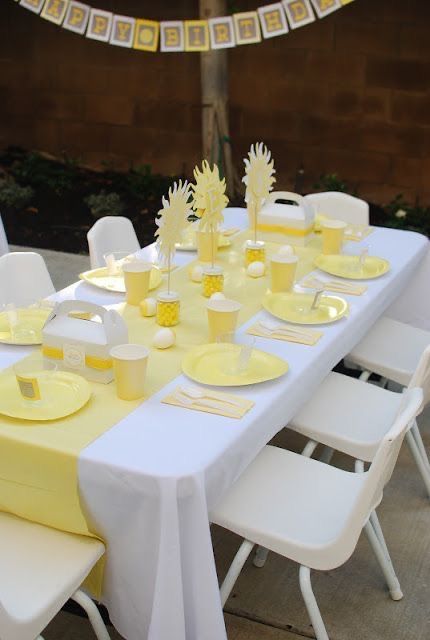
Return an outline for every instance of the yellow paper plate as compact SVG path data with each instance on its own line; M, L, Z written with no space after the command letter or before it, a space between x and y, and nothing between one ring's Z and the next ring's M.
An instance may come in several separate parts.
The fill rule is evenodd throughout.
M11 333L8 317L5 312L0 313L0 343L19 345L34 345L42 343L42 329L50 313L51 309L25 308L16 310L17 318L18 323L13 333Z
M197 251L196 238L195 233L187 237L181 242L175 244L175 249L182 251ZM232 245L232 240L221 233L219 234L218 241L218 250Z
M320 269L332 275L349 279L371 279L379 277L389 271L390 267L390 263L385 259L373 256L367 256L361 266L359 256L345 255L327 255L321 254L315 258L315 265Z
M45 377L41 376L38 381L42 400L36 402L24 399L21 394L14 374L8 373L0 375L0 413L13 418L35 421L48 421L63 418L76 412L87 403L91 395L91 388L87 380L75 374L61 371L52 373L47 371Z
M182 370L190 378L200 383L217 386L235 386L255 384L280 377L288 371L288 363L277 357L260 350L253 349L247 369L243 372L237 373L237 365L241 348L239 344L225 343L213 343L199 346L187 353L182 362Z
M102 289L120 293L125 293L125 288L124 279L122 273L113 276L109 275L106 267L100 268L84 272L79 275L79 278L90 284ZM160 284L162 280L162 272L158 267L153 266L151 271L150 282L150 290L157 288Z
M348 304L342 297L327 295L322 295L316 309L311 310L312 303L314 299L314 294L300 293L293 292L289 293L272 293L268 292L263 299L263 305L265 309L275 316L286 321L298 324L326 324L336 321L344 316L348 310Z

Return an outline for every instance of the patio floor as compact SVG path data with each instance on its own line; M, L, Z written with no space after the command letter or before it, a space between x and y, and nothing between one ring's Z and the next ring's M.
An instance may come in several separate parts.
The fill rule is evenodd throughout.
M426 497L422 483L408 450L404 444L392 479L386 489L383 501L378 511L380 519L404 595L403 600L396 602L390 600L380 571L365 537L361 536L356 551L348 563L334 571L313 573L313 585L331 640L428 640L430 624L430 502ZM301 637L314 637L301 597L298 584L298 570L296 564L271 553L265 567L259 570L248 561L225 607L225 616L229 640L297 640ZM56 288L60 288L76 280L77 273L89 267L88 257L38 250L45 258ZM93 636L86 619L62 611L43 633L45 640L91 640ZM214 526L213 539L219 576L222 578L238 547L239 541L235 535ZM300 451L303 444L301 437L284 429L273 441L277 445ZM430 451L430 409L419 418L425 445ZM346 459L339 456L334 461L340 465L349 464ZM111 629L112 640L121 640L121 636Z

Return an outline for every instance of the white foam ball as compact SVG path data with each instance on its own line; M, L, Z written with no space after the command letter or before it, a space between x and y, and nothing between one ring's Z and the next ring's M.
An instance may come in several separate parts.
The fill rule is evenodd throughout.
M162 328L157 331L153 338L153 346L159 349L166 349L174 345L176 340L176 336L174 331L169 328Z
M194 265L190 268L189 273L190 277L193 282L201 282L202 280L203 272L203 268L201 265L197 264L195 265Z
M294 255L294 248L290 245L286 244L288 245L282 245L279 249L278 254L281 255Z
M250 263L247 268L247 274L252 277L255 278L261 277L264 275L265 271L265 265L263 262L259 261L255 261L251 263Z
M221 300L225 299L225 295L221 292L214 292L210 297L210 299L215 300Z
M146 298L140 302L140 311L142 316L146 317L150 317L155 315L156 313L156 299L151 297L147 297L149 298Z

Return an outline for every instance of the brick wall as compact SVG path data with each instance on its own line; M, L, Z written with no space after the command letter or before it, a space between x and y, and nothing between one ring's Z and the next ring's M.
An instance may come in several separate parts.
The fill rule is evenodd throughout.
M263 139L274 153L279 188L292 188L298 168L303 164L306 188L310 189L320 173L337 173L364 197L384 203L400 192L410 200L430 201L427 173L430 169L430 41L427 24L430 19L429 0L358 0L327 18L283 36L255 45L238 47L229 52L230 117L233 153L240 172L241 160L252 142ZM201 159L199 54L169 54L136 52L94 42L50 24L8 0L0 1L0 147L16 144L57 153L64 151L90 165L106 161L125 168L132 163L150 163L154 170L169 173L192 170L193 164ZM143 7L140 0L93 0L92 5L130 15L154 18L189 18L197 16L197 2L172 0ZM235 10L255 9L259 3L253 0L236 1Z

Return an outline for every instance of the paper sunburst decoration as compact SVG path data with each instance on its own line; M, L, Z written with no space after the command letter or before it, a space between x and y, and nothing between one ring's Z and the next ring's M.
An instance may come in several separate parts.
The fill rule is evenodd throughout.
M260 210L273 188L273 183L277 180L274 176L274 162L271 158L271 153L263 143L257 143L252 145L247 158L244 159L245 167L245 175L242 180L246 186L245 202L247 203L253 221L254 235L256 235L257 223L257 217Z
M212 170L208 162L205 159L202 164L202 171L196 166L194 170L195 183L192 187L193 193L193 208L200 219L199 228L203 231L216 231L223 220L222 212L228 203L228 199L225 193L226 188L225 179L220 179L218 167L215 163Z
M191 194L191 186L186 180L183 184L181 180L169 189L167 198L163 196L162 201L163 208L159 210L158 216L155 220L157 227L155 234L158 253L162 262L167 266L168 272L168 290L170 290L170 269L175 253L175 244L180 241L184 230L189 223L188 218L191 213L191 206L190 202Z

